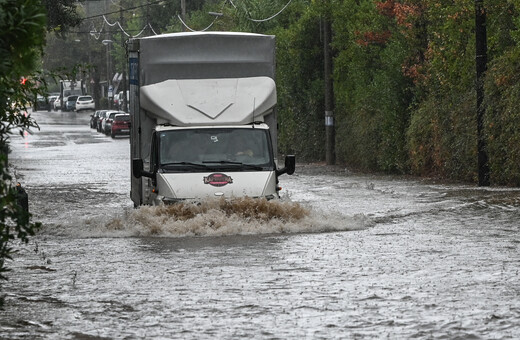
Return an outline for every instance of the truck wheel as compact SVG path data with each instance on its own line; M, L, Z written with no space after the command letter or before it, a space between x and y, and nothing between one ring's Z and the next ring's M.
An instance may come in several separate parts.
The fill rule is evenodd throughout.
M116 135L112 132L110 135L111 135L111 138L115 138Z

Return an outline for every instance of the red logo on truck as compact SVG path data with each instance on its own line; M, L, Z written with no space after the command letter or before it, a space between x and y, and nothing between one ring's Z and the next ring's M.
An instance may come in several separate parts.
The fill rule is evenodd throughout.
M220 187L233 183L233 181L231 177L227 175L220 173L214 173L207 176L203 177L204 184L208 184L216 187Z

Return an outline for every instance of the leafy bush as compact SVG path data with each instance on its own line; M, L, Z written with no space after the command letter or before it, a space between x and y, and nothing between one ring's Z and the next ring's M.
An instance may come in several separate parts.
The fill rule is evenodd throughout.
M44 41L46 22L45 12L40 2L27 0L23 1L9 0L0 1L0 67L0 149L5 151L0 154L0 279L6 279L5 274L7 270L5 263L6 259L10 259L11 249L9 245L15 238L27 243L29 235L33 235L39 224L30 222L29 216L18 203L17 190L8 171L7 156L5 152L10 134L19 131L23 136L23 131L32 127L37 128L36 122L25 112L25 108L31 106L31 98L45 94L45 79L34 73Z
M518 98L520 98L520 48L515 47L491 63L485 83L487 111L485 127L487 133L489 161L493 181L498 184L520 186L520 108L518 104Z
M320 21L312 12L312 8L307 8L302 13L301 17L296 21L290 24L288 28L279 28L273 32L277 37L277 71L279 134L279 147L281 153L297 153L299 160L320 160L324 158L324 138L325 140L323 86L323 48L320 42Z

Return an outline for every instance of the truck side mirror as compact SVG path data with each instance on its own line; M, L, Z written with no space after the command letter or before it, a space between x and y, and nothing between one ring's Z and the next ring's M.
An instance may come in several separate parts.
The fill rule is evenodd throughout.
M140 158L134 158L136 159L132 159L132 171L134 175L135 178L147 177L153 179L155 182L155 173L151 172L145 171L143 165L143 160Z
M144 170L143 161L142 159L133 159L132 162L132 168L133 176L137 178L146 177L150 178L154 180L156 176L155 173L149 172Z
M295 170L295 155L287 155L285 159L285 166L286 172L289 176L290 175L294 174Z
M289 175L292 175L295 171L295 156L293 155L287 155L285 158L285 164L284 168L277 170L276 171L276 175L279 176L286 173Z
M132 172L134 177L136 178L140 178L142 177L143 167L143 163L142 159L133 159L132 162Z

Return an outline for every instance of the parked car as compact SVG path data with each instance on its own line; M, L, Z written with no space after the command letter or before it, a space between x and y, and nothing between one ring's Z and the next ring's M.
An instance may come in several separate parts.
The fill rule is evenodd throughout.
M100 113L97 120L96 130L99 132L102 132L103 122L104 119L106 119L106 116L107 112L111 112L108 110L102 110L104 111Z
M37 111L50 110L50 104L47 98L48 97L45 97L38 95L35 102L33 107L34 111Z
M66 102L64 99L64 108L62 108L62 111L74 111L76 108L76 103L78 96L76 95L71 95L66 98Z
M98 121L100 117L100 115L104 114L107 110L96 110L91 116L89 124L91 128L97 128Z
M98 119L97 126L96 128L98 132L102 132L105 133L105 127L106 121L108 118L110 114L111 113L116 112L118 111L110 110L104 110L104 112L100 114Z
M93 110L95 109L95 105L94 100L91 95L87 95L83 96L79 96L76 101L75 108L76 111L78 112L82 110Z
M112 121L114 118L116 114L126 113L122 111L107 111L105 114L105 116L102 122L102 127L101 132L106 133L104 134L109 135L111 131L111 127Z
M54 105L56 100L56 99L60 96L56 94L52 94L48 96L48 100L49 104L48 110L50 111L55 109Z
M119 113L115 115L111 124L111 132L110 134L113 139L117 135L129 135L130 133L130 114L126 113Z
M61 109L61 99L62 99L60 95L59 95L54 102L53 107L54 110L58 110Z

